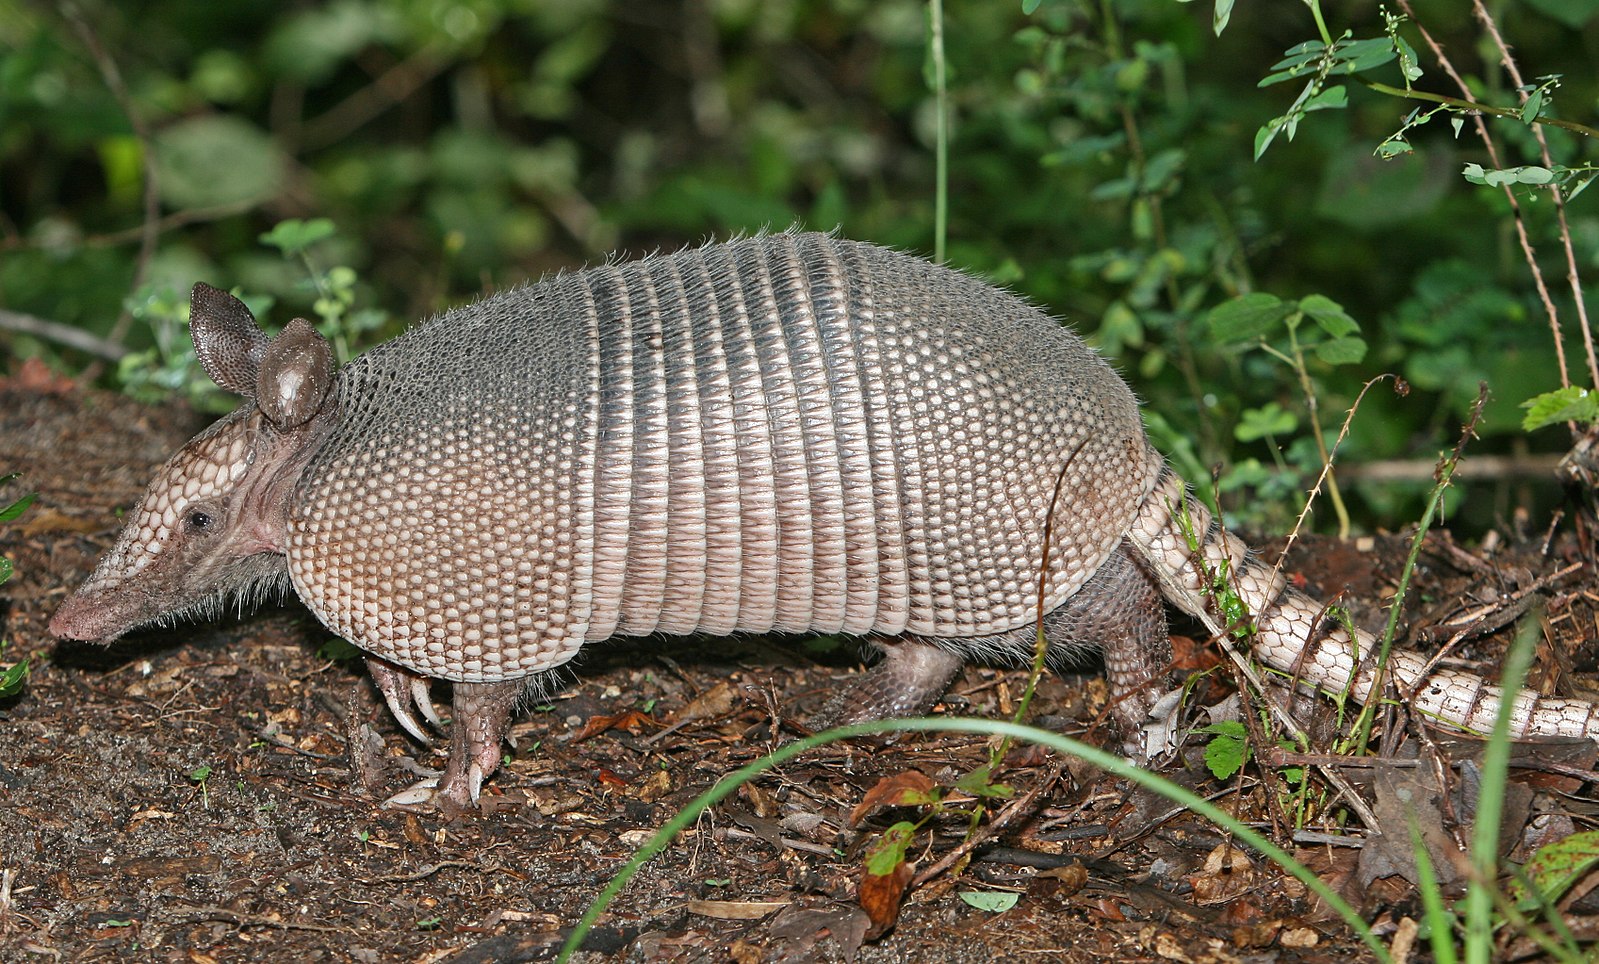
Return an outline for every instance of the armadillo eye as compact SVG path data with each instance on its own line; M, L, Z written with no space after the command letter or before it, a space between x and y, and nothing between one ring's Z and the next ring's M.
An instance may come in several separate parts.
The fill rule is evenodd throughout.
M193 509L186 515L186 523L190 529L203 532L211 529L214 524L214 517L209 513L200 509Z

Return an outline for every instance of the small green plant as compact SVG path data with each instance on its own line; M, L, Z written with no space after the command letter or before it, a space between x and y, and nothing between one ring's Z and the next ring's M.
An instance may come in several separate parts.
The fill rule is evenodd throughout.
M208 765L202 765L188 772L187 778L197 786L201 793L203 806L209 808L208 781L213 772L213 768Z
M307 273L307 283L314 292L313 310L318 318L317 328L333 345L340 365L351 358L351 345L362 335L381 327L388 320L385 313L372 309L352 310L356 299L355 287L358 277L354 269L343 264L321 269L312 250L335 235L335 227L329 219L298 220L291 219L279 223L270 231L261 235L259 239L263 244L277 248L287 258L300 260Z
M0 699L19 693L29 674L29 661L24 659L0 671ZM6 505L0 507L0 523L8 523L20 517L31 506L37 493L28 493ZM14 573L14 565L10 559L0 555L0 584L7 582ZM0 487L20 478L18 472L0 476ZM0 639L0 655L9 643Z
M202 411L221 412L231 409L237 400L215 386L201 370L188 333L188 296L165 283L147 282L126 300L125 307L132 319L144 323L154 335L154 347L122 356L116 372L125 393L143 401L159 402L177 393ZM307 275L301 285L312 294L318 330L332 342L340 364L348 360L367 334L385 325L389 316L373 309L355 309L357 272L345 265L320 268L315 250L335 238L334 224L325 218L306 221L287 219L259 237L260 242L301 263ZM268 315L277 300L269 295L239 294L258 318Z

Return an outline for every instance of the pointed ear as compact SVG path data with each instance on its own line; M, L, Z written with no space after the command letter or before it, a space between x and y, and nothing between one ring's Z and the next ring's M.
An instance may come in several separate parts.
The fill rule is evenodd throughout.
M332 350L327 340L306 320L297 318L288 324L269 344L262 359L254 388L254 396L261 411L280 429L289 429L307 422L317 413L333 386L335 367Z
M199 282L192 288L190 326L197 356L206 372L218 386L227 391L248 397L255 393L258 372L269 343L250 311L241 301L226 292Z

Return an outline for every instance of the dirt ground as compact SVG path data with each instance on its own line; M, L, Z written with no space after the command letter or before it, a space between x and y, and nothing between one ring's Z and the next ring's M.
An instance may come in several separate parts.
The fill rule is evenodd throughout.
M568 685L519 716L507 765L487 786L484 813L454 820L380 806L444 757L407 739L374 695L360 662L323 649L331 637L294 601L216 623L142 631L108 648L52 640L47 617L88 571L157 465L204 420L47 382L0 387L0 472L27 473L0 500L37 490L38 502L0 538L18 573L0 592L0 667L26 658L32 669L22 692L0 702L0 959L7 961L537 961L551 959L575 920L649 834L715 780L794 736L780 721L805 718L855 665L853 647L817 659L796 639L628 641L593 649ZM880 807L852 825L851 814L880 780L915 770L946 786L989 759L982 738L927 734L884 745L832 745L769 773L711 811L646 867L605 914L579 960L794 961L1353 960L1365 955L1348 931L1278 869L1233 851L1217 829L1083 765L1026 748L1012 750L998 778L1024 799L960 874L947 870L910 892L890 933L863 943L867 919L856 899L866 849L890 824L920 811ZM1532 599L1544 600L1538 686L1579 687L1595 661L1596 583L1565 530L1545 552L1544 519L1480 552L1431 537L1406 625L1412 639L1434 647L1462 617L1468 627L1509 626ZM1420 909L1401 877L1358 871L1358 848L1316 813L1312 836L1273 829L1255 769L1224 783L1206 774L1196 750L1172 766L1175 778L1257 822L1347 895L1389 937ZM1406 539L1343 544L1317 539L1288 569L1313 592L1345 591L1358 619L1372 623L1399 574ZM1114 746L1110 733L1091 728L1108 695L1090 666L1080 676L1045 676L1034 711L1041 725ZM1009 712L1026 680L1023 672L968 668L943 711L998 716ZM910 856L925 869L957 847L967 829L965 804L918 828ZM1494 674L1507 632L1470 632L1452 657ZM1559 793L1570 811L1581 780L1528 777L1529 813ZM1019 897L1008 910L973 907L971 893ZM1209 659L1199 647L1179 645L1179 668L1191 671ZM1216 673L1202 703L1225 696L1228 674Z

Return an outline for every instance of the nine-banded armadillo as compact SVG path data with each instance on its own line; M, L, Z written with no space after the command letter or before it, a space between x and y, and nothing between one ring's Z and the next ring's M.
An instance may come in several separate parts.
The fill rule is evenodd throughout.
M451 311L335 369L327 342L300 319L269 341L241 302L204 284L194 288L191 325L198 356L216 383L248 401L181 449L157 477L113 548L50 623L58 636L108 640L144 622L258 593L285 578L323 623L367 651L374 679L401 724L422 739L413 711L435 723L427 681L454 681L452 743L438 803L464 807L494 770L513 705L531 679L568 661L586 644L617 635L786 631L867 635L888 658L831 708L835 719L925 710L968 657L1026 659L1040 598L1053 653L1081 644L1102 645L1124 723L1134 726L1149 708L1148 686L1169 661L1161 594L1198 616L1217 607L1209 592L1217 572L1227 572L1258 625L1253 651L1267 663L1322 688L1367 698L1373 674L1341 627L1218 528L1146 441L1133 393L1080 339L1022 300L966 275L901 253L821 234L781 233L564 274ZM1425 717L1485 729L1501 703L1498 688L1401 653L1391 677ZM1595 705L1519 694L1514 725L1518 734L1599 735Z

